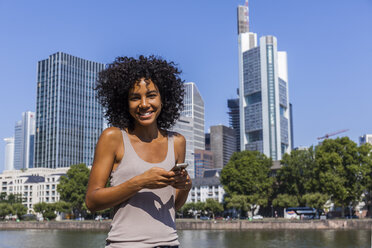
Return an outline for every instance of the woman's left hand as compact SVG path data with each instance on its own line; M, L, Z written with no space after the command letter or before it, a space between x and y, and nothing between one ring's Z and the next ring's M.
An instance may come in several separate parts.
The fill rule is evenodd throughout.
M175 181L172 185L175 188L181 190L190 190L192 186L192 182L186 170L184 169L181 170L176 172Z

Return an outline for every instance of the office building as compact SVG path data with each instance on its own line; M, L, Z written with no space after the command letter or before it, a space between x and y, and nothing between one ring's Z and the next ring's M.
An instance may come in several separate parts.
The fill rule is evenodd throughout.
M209 150L211 150L210 145L210 133L205 133L205 150L211 151Z
M210 126L211 151L213 152L214 160L214 168L223 168L227 164L230 159L231 155L236 151L236 145L235 130L226 126L222 125L218 125L214 126Z
M195 83L191 82L185 84L184 109L181 114L181 116L190 117L193 119L193 133L194 149L199 149L204 150L205 148L204 120L204 102L197 88Z
M51 55L47 58L38 62L37 85L36 123L35 146L35 167L57 168L64 167L68 167L74 164L84 163L91 166L93 160L95 146L103 127L103 110L96 97L96 91L94 90L99 72L105 68L104 64L91 61L60 52Z
M235 133L236 145L236 151L240 151L240 125L239 106L239 98L235 98L237 99L228 99L228 103L229 113L228 111L229 117L229 123L230 127L234 129Z
M5 193L8 195L13 194L17 194L22 195L22 204L28 208L28 213L33 214L35 213L33 209L34 204L41 202L52 203L58 202L60 200L60 196L57 190L57 187L60 181L60 177L66 175L68 168L49 169L45 168L31 168L25 171L17 170L7 170L0 174L0 194Z
M257 35L249 31L249 25L244 32L239 33L239 96L240 118L240 141L241 150L256 150L275 160L280 160L283 154L291 152L291 128L288 87L287 60L287 53L277 51L277 39L273 36L264 36L260 38L260 46L257 45ZM248 14L248 5L238 7L245 8Z
M205 171L208 170L213 169L214 167L213 154L211 151L205 150L195 149L194 155L195 171L195 178L199 178L203 177Z
M171 130L178 133L182 134L185 138L186 142L186 146L185 163L188 163L189 165L187 168L188 173L192 179L193 178L195 177L194 156L194 135L193 128L194 124L193 122L193 118L189 117L181 116L180 117L172 128Z
M14 152L14 169L18 170L23 169L33 168L34 156L34 146L35 124L35 113L30 111L22 112L22 120L18 121L15 126Z
M14 138L12 137L8 137L10 138L4 138L5 143L6 141L5 150L4 169L5 170L14 170Z
M206 202L207 199L213 199L219 202L219 203L223 203L225 192L219 178L220 174L220 170L207 170L202 178L197 178L193 179L193 184L191 189L188 195L187 202Z
M364 135L359 137L359 144L362 145L366 143L372 144L372 134L366 134Z

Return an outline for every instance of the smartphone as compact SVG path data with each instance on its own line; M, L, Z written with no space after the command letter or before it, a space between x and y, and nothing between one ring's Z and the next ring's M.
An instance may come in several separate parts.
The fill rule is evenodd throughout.
M185 169L188 165L188 163L180 163L176 164L171 170L173 171L182 170L180 169Z

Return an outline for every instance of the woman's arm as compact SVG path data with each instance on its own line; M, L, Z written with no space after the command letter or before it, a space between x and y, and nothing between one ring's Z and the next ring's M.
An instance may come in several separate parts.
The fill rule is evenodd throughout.
M192 184L192 182L186 170L181 170L180 174L176 175L176 181L173 186L174 187L176 188L176 194L175 207L176 211L180 209L183 206L187 199L189 191L190 191ZM183 135L178 134L176 135L175 136L175 152L177 157L176 159L176 163L182 163L185 161L186 145L186 141Z
M86 205L92 212L112 207L125 201L144 188L162 188L174 183L174 172L168 172L161 168L154 167L140 175L134 177L119 185L105 188L106 183L114 166L119 164L124 154L124 149L121 130L117 128L111 127L103 131L100 137L96 147L94 160L90 175L86 196Z

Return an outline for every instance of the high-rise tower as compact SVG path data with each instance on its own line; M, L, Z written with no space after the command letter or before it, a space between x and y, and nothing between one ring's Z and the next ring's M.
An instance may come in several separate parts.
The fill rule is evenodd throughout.
M34 158L34 146L35 124L35 113L30 111L22 112L22 120L18 121L15 126L14 152L14 169L18 170L23 169L33 168Z
M74 164L83 163L87 165L91 165L93 161L94 151L95 146L103 127L103 110L96 97L95 87L98 74L105 66L104 64L86 60L62 52L58 52L49 56L49 58L38 62L37 89L36 127L35 146L35 167L57 168L62 167L68 167Z
M239 96L240 118L240 134L241 150L258 150L274 160L280 160L283 154L291 151L290 112L288 90L287 59L287 52L277 52L277 39L273 36L264 36L260 38L260 46L257 46L257 35L249 31L249 27L239 29L248 31L239 33ZM246 9L246 13L248 13L247 1L245 6L239 6L238 9ZM238 14L238 23L241 23L240 17ZM248 14L246 24L248 27Z

